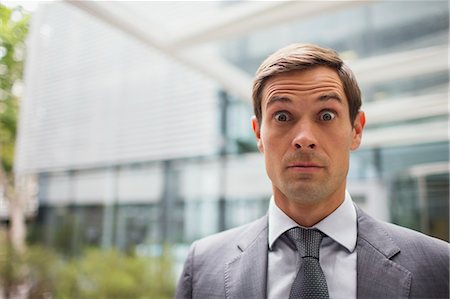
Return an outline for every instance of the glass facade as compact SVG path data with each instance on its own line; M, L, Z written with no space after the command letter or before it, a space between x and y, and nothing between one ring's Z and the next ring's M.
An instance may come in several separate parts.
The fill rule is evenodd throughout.
M449 16L448 3L444 1L377 1L358 6L330 11L308 18L265 28L235 40L224 42L222 49L224 56L237 66L253 74L263 59L270 53L290 43L305 42L317 44L335 49L345 58L350 60L367 58L388 53L393 53L438 46L446 45L448 38L448 22Z
M265 214L267 209L270 190L253 186L253 188L240 187L241 190L231 190L233 186L241 184L237 177L241 175L239 167L245 165L250 168L249 174L243 174L251 177L254 170L263 171L257 163L264 163L258 157L249 160L244 157L232 157L200 159L185 159L138 165L88 170L66 173L40 175L40 189L39 193L40 205L36 222L31 229L30 240L34 242L42 242L69 255L78 254L85 248L94 246L119 248L125 251L139 250L143 252L152 252L163 244L189 244L201 237L226 229L244 224ZM100 195L101 183L106 191L103 196ZM89 197L95 193L98 197ZM238 195L243 193L249 196ZM141 187L141 193L137 193Z

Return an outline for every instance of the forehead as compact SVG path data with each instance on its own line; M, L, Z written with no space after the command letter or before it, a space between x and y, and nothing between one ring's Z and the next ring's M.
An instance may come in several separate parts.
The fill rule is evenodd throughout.
M319 94L329 92L337 93L344 101L342 101L347 103L342 82L336 71L334 69L324 66L319 66L304 70L298 70L275 75L269 78L265 84L262 93L262 105L264 106L270 98L282 95L287 96L294 95L292 96Z

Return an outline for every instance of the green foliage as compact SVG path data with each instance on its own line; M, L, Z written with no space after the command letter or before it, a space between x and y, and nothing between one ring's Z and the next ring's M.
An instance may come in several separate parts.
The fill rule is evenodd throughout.
M18 98L18 94L13 92L15 87L17 89L21 83L23 75L23 70L25 51L25 44L24 42L28 32L28 26L30 17L19 7L11 9L0 4L0 156L2 165L8 174L12 172L14 157L14 151L16 136L18 107L19 109Z
M20 255L13 249L5 230L0 230L0 286L4 293L4 297L9 298L25 280L25 262L24 257ZM2 298L2 294L0 292L0 298Z
M171 274L171 266L168 258L143 258L132 256L127 256L114 250L102 251L96 249L92 249L87 251L83 257L71 263L69 273L77 273L77 278L75 283L68 283L69 289L76 292L80 298L103 298L108 299L143 298L170 298L173 294L173 277ZM63 294L72 294L66 289L60 289L59 292Z
M27 271L26 280L30 285L30 289L29 298L44 298L48 294L52 294L54 290L53 286L57 285L60 280L60 275L64 268L64 262L53 251L39 246L29 247L25 256Z
M3 245L6 243L0 243L0 284L11 296L19 285L27 285L29 289L28 297L37 299L42 298L74 299L78 298L87 299L121 299L172 298L174 294L174 280L171 261L166 253L161 257L140 257L132 255L127 255L116 250L103 250L99 248L92 248L85 251L81 256L68 259L61 256L51 249L40 246L33 246L29 247L24 257L15 256L11 248L7 253L8 247Z

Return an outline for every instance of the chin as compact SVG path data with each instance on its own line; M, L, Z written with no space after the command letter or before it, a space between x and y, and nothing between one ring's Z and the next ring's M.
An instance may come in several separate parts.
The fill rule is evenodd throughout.
M299 188L295 190L289 190L285 193L287 198L291 201L301 204L313 205L316 204L326 201L329 196L328 192L319 187L320 188Z

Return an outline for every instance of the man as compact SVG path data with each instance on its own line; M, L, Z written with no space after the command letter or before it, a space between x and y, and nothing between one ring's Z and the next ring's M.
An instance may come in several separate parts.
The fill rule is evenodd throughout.
M351 71L334 51L313 45L295 44L278 51L267 58L257 71L253 87L254 116L252 123L259 151L264 154L267 173L272 183L273 194L267 215L255 222L196 241L192 246L179 282L176 298L405 298L449 298L449 247L447 243L401 227L375 220L355 206L346 190L346 181L349 165L349 153L359 147L365 122L364 112L360 111L361 97L358 85Z

